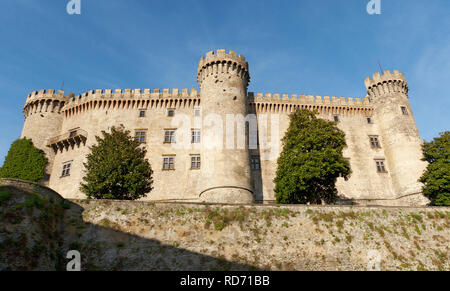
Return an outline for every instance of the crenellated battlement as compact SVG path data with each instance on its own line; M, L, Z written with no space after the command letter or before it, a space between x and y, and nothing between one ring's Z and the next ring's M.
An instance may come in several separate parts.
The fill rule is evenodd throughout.
M206 54L206 57L201 57L198 67L197 81L200 83L207 77L213 75L217 75L218 73L235 74L242 78L246 78L247 85L250 80L249 69L248 63L243 55L239 55L234 51L230 51L227 53L225 49L220 49L216 51L218 52L211 51Z
M173 108L199 106L200 102L200 95L197 88L185 89L152 89L98 89L85 92L74 97L64 106L63 110L66 117L68 117L85 112L92 109L136 109L159 108Z
M57 113L59 114L61 112L62 108L70 99L74 97L74 93L66 93L62 90L55 91L55 89L40 89L42 90L34 91L28 95L23 110L25 117L33 114L46 112Z
M190 89L185 88L180 90L178 89L123 89L102 89L90 90L81 94L77 95L72 98L68 104L70 106L76 104L83 103L89 100L104 98L111 99L111 98L118 99L130 99L128 98L136 99L159 98L199 98L200 96L197 88Z
M208 52L205 57L201 57L198 67L199 70L205 66L210 63L223 62L227 62L236 63L242 65L248 72L248 64L244 56L240 55L236 55L238 54L234 51L230 50L227 54L225 49L220 49L216 51L218 52L212 51Z
M248 97L250 102L259 102L282 103L301 103L328 104L348 106L370 106L370 100L366 97L361 100L361 98L328 96L319 96L299 94L300 95L295 94L263 93L259 92L257 93L249 92Z
M27 102L30 101L43 98L57 98L66 99L71 98L75 95L72 93L67 93L67 96L65 92L66 91L60 90L56 91L55 89L40 89L42 90L34 91L27 96Z
M385 70L382 75L378 72L374 73L370 79L370 77L366 78L364 82L365 82L366 88L370 89L369 88L375 85L378 85L385 82L394 81L401 81L406 82L406 80L403 73L402 73L397 70L393 70L392 74L389 70Z
M402 73L397 70L395 70L391 73L388 69L381 74L378 72L372 75L372 78L368 77L364 81L369 97L378 97L390 93L402 93L407 95L409 90L408 85L403 73Z
M313 110L318 110L320 114L328 115L329 114L350 114L361 113L367 116L372 115L373 108L370 99L366 97L362 99L361 98L328 96L317 96L300 94L300 95L295 94L263 93L258 93L248 92L248 98L249 104L254 107L256 111L280 111L282 112L287 111L289 112L298 107Z

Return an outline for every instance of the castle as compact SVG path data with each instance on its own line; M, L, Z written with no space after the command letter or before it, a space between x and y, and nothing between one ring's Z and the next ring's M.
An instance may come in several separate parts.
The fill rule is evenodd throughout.
M364 81L368 92L365 98L330 97L246 92L251 76L246 58L233 51L218 50L200 58L196 77L201 89L162 89L118 89L92 90L77 96L63 91L45 90L36 91L28 95L24 108L25 121L21 137L31 138L36 146L44 150L49 160L45 184L66 198L81 199L86 197L78 190L84 174L83 163L91 145L96 143L95 137L115 126L124 125L147 150L147 155L154 172L154 190L142 200L226 203L269 203L275 200L273 180L277 169L277 158L282 149L281 140L289 125L289 114L298 108L316 110L320 118L332 120L345 132L347 141L344 155L350 162L352 174L349 180L338 179L337 186L342 201L365 205L425 205L428 201L421 193L421 185L418 180L427 165L422 159L421 140L408 99L408 86L404 75L396 70L377 73Z

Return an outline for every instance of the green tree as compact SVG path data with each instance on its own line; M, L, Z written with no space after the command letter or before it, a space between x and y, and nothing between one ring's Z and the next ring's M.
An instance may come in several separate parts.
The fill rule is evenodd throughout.
M429 163L426 170L423 175L419 180L420 182L424 183L423 191L424 195L430 199L433 206L450 206L450 154L449 156L450 148L450 131L445 132L440 134L440 137L434 138L434 140L430 142L424 142L423 147L422 145L424 156L423 160Z
M13 178L36 182L41 181L45 176L45 170L48 160L44 152L34 146L31 139L24 138L16 140L12 143L4 162L3 166L0 170L0 177L5 178Z
M283 204L307 204L305 203L319 204L323 201L327 203L332 203L336 201L338 196L335 184L338 177L343 177L347 180L351 172L349 163L343 156L343 150L346 145L345 136L344 132L338 129L335 122L327 121L316 117L317 112L302 109L298 109L290 115L290 125L282 141L283 145L283 149L278 160L278 167L274 181L275 185L275 191L277 202Z
M152 176L153 172L149 161L145 158L146 150L140 147L140 143L131 137L129 131L125 131L123 127L117 128L113 127L110 134L102 130L102 138L96 136L97 144L91 147L84 166L86 170L86 174L83 178L80 189L84 193L90 198L102 199L135 200L143 197L152 190L153 179Z

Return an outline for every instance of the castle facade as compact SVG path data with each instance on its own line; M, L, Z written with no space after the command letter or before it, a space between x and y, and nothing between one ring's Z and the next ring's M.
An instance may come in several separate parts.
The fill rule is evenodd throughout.
M421 185L418 180L427 166L422 159L421 140L408 98L408 86L404 75L396 70L377 73L365 80L367 95L363 98L330 97L246 92L251 76L246 58L232 51L218 50L201 58L197 72L197 80L201 89L162 89L115 89L94 90L78 95L52 90L35 91L28 95L24 108L25 121L21 137L31 138L36 146L44 150L49 160L45 184L66 198L81 199L86 196L78 189L84 173L84 164L90 146L96 143L95 137L115 126L124 125L147 150L147 156L154 172L154 190L143 200L227 203L269 203L275 200L273 180L277 169L277 159L282 149L281 140L289 125L289 114L298 108L316 110L320 118L332 120L345 132L347 141L344 155L350 162L352 174L349 180L338 179L337 186L342 201L365 205L425 205L428 201L421 193Z

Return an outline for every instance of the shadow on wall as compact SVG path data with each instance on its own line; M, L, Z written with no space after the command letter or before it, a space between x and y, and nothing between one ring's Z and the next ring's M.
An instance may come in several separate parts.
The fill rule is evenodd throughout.
M81 255L81 270L85 271L106 270L157 270L182 271L241 270L258 270L252 266L235 263L226 260L181 249L176 246L162 245L159 241L145 238L116 230L112 228L85 222L82 217L84 209L77 204L64 200L61 196L49 189L33 183L9 179L0 179L0 271L7 270L66 270L66 266L69 261L66 257L68 250L78 250ZM139 234L139 229L133 231Z

